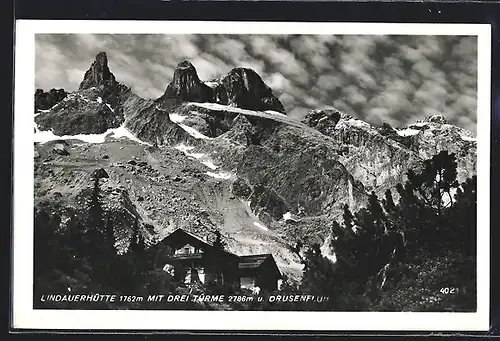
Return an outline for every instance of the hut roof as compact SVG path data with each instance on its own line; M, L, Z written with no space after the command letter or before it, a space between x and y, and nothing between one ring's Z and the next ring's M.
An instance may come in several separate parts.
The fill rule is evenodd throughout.
M176 236L183 234L189 236L203 245L213 248L214 247L213 243L198 236L186 230L181 228L178 228L168 235L161 241L159 242L168 242L168 240L173 238ZM224 253L230 255L234 257L238 257L237 255L233 253L226 250L220 250Z
M270 254L260 254L256 255L252 255L240 256L239 268L257 268L268 258L273 256Z

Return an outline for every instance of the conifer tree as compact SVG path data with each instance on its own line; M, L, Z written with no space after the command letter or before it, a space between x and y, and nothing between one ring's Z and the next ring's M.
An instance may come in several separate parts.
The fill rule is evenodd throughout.
M213 248L216 250L220 251L224 251L226 247L226 243L222 240L222 238L221 234L219 230L215 230L215 232L214 232L216 236L215 240L212 244ZM215 266L217 267L216 271L216 283L219 285L223 285L223 270L220 265L222 264L219 264Z
M106 233L105 240L107 247L112 253L112 254L116 254L115 244L116 240L114 234L114 229L113 220L111 216L108 216L106 222Z
M452 218L449 227L446 232L446 239L452 248L453 247L462 253L465 257L475 257L477 249L476 245L477 241L477 175L467 179L457 190L455 197L455 202L452 208Z
M102 250L103 250L105 242L104 233L104 222L101 192L100 189L99 178L95 177L93 180L93 186L89 201L88 214L87 227L86 246L88 249L84 252L88 252L91 258L99 257Z
M214 243L213 242L213 247L218 250L225 250L226 246L226 244L222 239L222 238L221 234L219 230L216 230L215 233L216 237Z
M145 248L144 238L141 232L140 233L139 222L138 217L135 217L132 229L132 234L130 243L129 248L129 252L136 256L140 256L142 255Z
M322 256L319 244L315 243L305 251L305 260L308 265L306 269L304 270L301 290L311 294L322 295L330 295L333 287L334 271L334 266L330 261Z

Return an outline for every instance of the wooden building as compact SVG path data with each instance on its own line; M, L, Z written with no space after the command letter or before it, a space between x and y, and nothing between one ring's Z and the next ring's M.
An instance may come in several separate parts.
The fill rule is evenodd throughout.
M178 228L152 248L156 251L156 261L157 266L170 273L178 280L187 284L198 283L204 285L215 284L226 287L251 289L258 287L262 290L272 291L278 289L278 282L282 277L280 271L271 254L264 254L244 256L239 256L217 247L212 243L189 232Z
M257 287L262 290L271 291L277 290L279 280L282 279L282 275L271 254L261 254L257 255L240 256L239 268L240 280L240 287L250 289Z
M239 266L239 256L226 251L218 249L206 240L182 229L177 229L161 241L155 248L160 250L160 246L169 246L170 251L160 255L160 259L155 262L166 271L172 271L174 278L187 284L199 283L200 284L209 284L211 283L227 287L234 287L239 286L239 278L238 274Z

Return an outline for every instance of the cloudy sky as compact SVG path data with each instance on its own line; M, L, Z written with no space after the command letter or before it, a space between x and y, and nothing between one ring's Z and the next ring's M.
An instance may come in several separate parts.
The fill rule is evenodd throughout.
M131 35L54 34L36 36L36 63L35 86L46 90L63 87L67 92L76 90L86 71L99 51L108 53L109 65L117 80L131 87L135 93L146 98L158 98L172 79L174 67L185 58L192 62L202 80L221 77L238 65L256 70L277 95L290 116L300 118L310 109L334 107L344 112L374 124L388 123L397 128L436 113L443 114L450 122L476 133L477 77L477 37L439 36L269 35Z

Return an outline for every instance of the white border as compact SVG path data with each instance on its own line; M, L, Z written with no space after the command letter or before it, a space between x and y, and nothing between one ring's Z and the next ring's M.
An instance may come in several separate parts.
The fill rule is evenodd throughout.
M489 260L490 205L489 201L490 119L491 29L488 24L404 24L370 23L221 22L153 21L72 21L17 20L16 24L15 77L14 155L13 300L13 327L31 329L114 329L161 330L329 330L447 331L486 331L489 327ZM318 312L194 311L147 311L125 310L113 311L33 310L33 195L34 191L33 164L34 149L32 137L33 127L34 61L35 51L34 37L35 33L116 33L205 34L216 33L239 34L331 34L376 35L380 34L417 35L478 35L478 111L477 130L478 208L477 313L469 313Z

